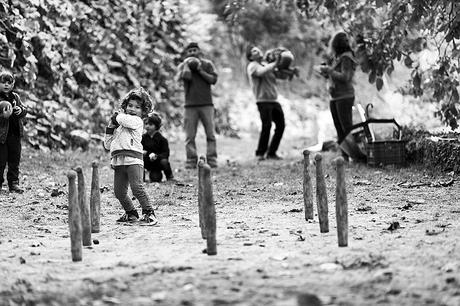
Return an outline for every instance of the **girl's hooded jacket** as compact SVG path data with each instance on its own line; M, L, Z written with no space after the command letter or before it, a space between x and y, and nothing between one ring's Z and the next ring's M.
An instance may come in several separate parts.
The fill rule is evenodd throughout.
M143 154L142 137L144 124L141 117L121 113L116 116L116 120L119 125L117 128L111 128L107 127L104 142L104 147L109 150L112 158L119 156L127 156L143 160Z

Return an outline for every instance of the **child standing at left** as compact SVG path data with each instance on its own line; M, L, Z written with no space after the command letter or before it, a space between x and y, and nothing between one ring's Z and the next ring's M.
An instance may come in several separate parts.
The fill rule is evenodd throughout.
M9 192L22 193L23 191L19 186L19 169L21 153L21 138L24 132L23 123L23 118L28 114L18 94L12 91L15 83L15 77L10 71L2 71L0 74L0 101L6 101L10 104L0 111L0 192L4 181L4 172L7 165L8 165L7 177Z
M143 118L152 110L152 102L148 93L142 88L138 88L130 91L121 101L121 106L122 112L113 115L106 129L106 133L104 143L105 148L109 148L111 156L111 165L114 170L114 192L125 212L116 222L135 222L139 220L139 214L134 206L132 201L128 194L128 186L130 186L134 197L137 198L142 208L142 217L140 220L144 225L154 225L158 223L153 208L145 191L143 184L143 147L141 143L143 131Z

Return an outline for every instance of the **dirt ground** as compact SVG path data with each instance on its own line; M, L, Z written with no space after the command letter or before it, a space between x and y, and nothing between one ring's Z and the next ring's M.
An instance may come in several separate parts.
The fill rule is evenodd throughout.
M114 223L122 211L113 194L108 155L99 149L88 152L45 153L23 148L22 185L26 190L22 195L2 193L0 197L0 305L268 305L295 306L299 295L309 293L317 296L324 305L460 305L460 225L459 180L451 173L428 173L422 168L371 168L361 164L351 163L346 166L346 183L349 211L349 247L338 247L335 216L335 170L330 164L336 153L323 153L329 206L330 233L320 234L316 212L314 223L304 220L302 185L302 150L304 143L300 140L283 140L281 151L285 160L256 162L253 156L255 138L246 137L242 139L218 138L220 166L212 174L217 220L217 256L209 256L203 253L207 243L201 238L198 222L196 170L183 170L183 143L172 143L172 165L181 184L146 184L147 191L157 210L160 225L153 227L129 226ZM83 261L74 263L71 258L68 224L66 170L79 165L83 166L89 195L91 175L90 163L94 159L100 160L101 212L101 232L91 237L99 243L83 249Z

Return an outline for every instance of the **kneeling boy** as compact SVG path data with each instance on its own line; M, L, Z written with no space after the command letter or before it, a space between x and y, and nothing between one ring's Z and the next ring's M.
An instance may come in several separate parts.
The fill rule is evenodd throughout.
M142 138L142 142L144 153L144 168L149 171L149 176L150 182L161 182L163 176L162 173L163 171L168 181L173 181L174 178L169 161L169 157L170 153L168 141L159 131L162 124L161 117L155 113L151 113L145 120L145 126L146 132Z

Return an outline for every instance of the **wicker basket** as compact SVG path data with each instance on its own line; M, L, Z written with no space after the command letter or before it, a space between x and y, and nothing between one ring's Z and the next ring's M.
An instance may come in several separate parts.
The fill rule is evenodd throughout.
M398 165L405 165L405 147L406 141L402 140L384 140L382 141L375 141L366 143L367 160L367 164L371 166L387 165L391 164Z

